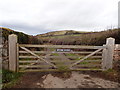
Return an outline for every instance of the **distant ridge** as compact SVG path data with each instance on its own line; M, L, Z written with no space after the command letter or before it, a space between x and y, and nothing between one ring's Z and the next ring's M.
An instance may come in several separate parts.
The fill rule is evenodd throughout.
M38 34L37 36L45 37L50 36L57 36L64 35L68 35L79 34L88 33L90 32L85 32L72 30L62 30L60 31L54 31L43 34Z

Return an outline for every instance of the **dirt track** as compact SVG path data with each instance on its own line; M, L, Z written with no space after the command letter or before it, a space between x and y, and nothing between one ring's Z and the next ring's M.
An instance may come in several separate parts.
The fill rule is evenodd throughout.
M87 74L83 74L78 72L72 72L70 76L66 78L63 78L64 76L64 74L62 78L62 75L62 74L56 74L52 73L54 74L47 73L49 74L45 73L36 72L34 73L28 73L24 74L24 75L21 79L19 83L14 87L17 88L117 88L119 87L120 89L120 85L116 82L111 81L102 79L97 77L93 77Z
M100 78L97 75L99 74L93 73L91 74L91 71L90 74L86 73L78 72L74 72L68 73L66 76L66 73L45 73L37 72L33 72L31 73L25 73L18 84L13 88L117 88L119 87L120 89L120 84L116 82L111 81ZM62 60L68 60L68 58L66 58L64 54L59 54L62 58ZM49 58L45 58L49 61L50 60ZM93 75L94 74L96 74L96 77ZM48 56L47 57L50 55L48 53Z

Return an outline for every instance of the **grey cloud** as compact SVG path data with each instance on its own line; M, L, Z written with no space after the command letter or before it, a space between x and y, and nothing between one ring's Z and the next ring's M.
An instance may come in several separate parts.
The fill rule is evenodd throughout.
M2 18L0 18L0 23L3 23L3 26L11 28L18 30L24 31L26 33L31 34L35 34L42 33L55 30L65 30L67 29L91 31L92 29L99 30L106 29L106 27L113 25L113 26L117 26L117 4L118 0L114 1L116 0L29 0L29 4L27 0L10 0L12 1L7 0L3 0L0 5L0 9L2 13L0 16L2 15ZM11 7L3 7L8 4Z
M6 27L14 30L23 32L30 35L34 35L48 32L49 30L50 32L50 30L43 28L45 27L39 26L33 26L23 23L2 23L2 27Z

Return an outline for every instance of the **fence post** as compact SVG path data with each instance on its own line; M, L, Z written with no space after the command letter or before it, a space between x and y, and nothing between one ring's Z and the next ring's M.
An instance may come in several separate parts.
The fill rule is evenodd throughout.
M120 55L120 45L119 44L115 44L115 48L114 59L116 61L120 60L120 57L119 59Z
M102 69L105 70L112 69L113 63L114 47L115 43L115 39L113 38L107 38L106 45L106 49L103 50L103 56Z
M12 71L16 72L17 70L17 35L12 34L10 35L9 35L8 41L9 39L8 43L9 41L9 70Z

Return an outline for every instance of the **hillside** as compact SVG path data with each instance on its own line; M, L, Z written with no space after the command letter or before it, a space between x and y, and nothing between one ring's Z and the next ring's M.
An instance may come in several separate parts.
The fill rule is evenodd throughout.
M35 44L39 44L37 43L42 44L42 41L37 39L36 37L22 33L23 32L18 32L8 28L2 27L1 26L2 34L3 38L4 36L4 40L8 40L8 35L12 34L16 34L18 37L18 42L21 43L27 44L28 43Z
M18 42L20 43L24 43L24 44L28 43L33 44L47 44L45 43L60 45L102 45L106 43L106 38L111 37L115 38L116 39L116 43L119 44L120 44L120 29L116 29L104 31L98 32L81 32L70 30L59 31L44 33L46 34L41 34L34 36L28 35L21 32L18 32L11 29L5 28L2 27L3 32L3 36L5 39L6 40L8 39L8 35L12 34L16 34L18 37Z
M71 30L64 30L60 31L54 31L43 34L38 34L37 36L45 37L50 36L58 36L67 35L80 34L86 33L88 32L83 32Z
M75 34L71 34L57 35L59 36L53 35L51 36L49 35L45 37L42 37L39 35L36 36L37 38L43 40L44 43L48 43L60 45L102 45L106 43L106 38L112 37L116 39L116 43L119 44L120 44L120 29L112 29L114 30L109 30L98 32L91 32L83 33Z

